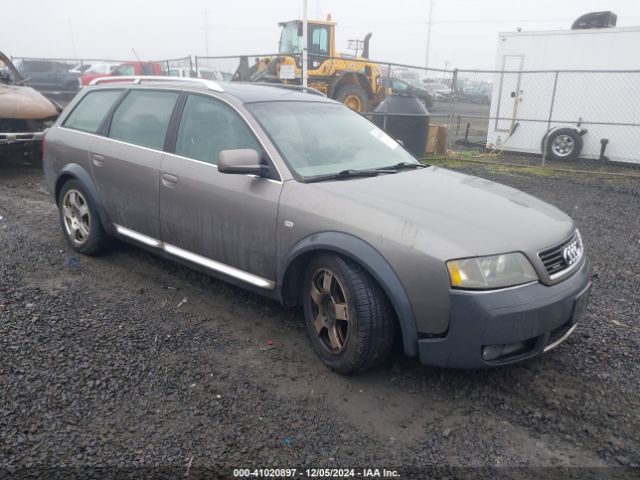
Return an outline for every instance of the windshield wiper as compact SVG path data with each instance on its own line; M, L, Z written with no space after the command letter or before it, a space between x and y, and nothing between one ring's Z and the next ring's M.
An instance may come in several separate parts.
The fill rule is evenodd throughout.
M321 181L339 179L355 177L367 177L376 176L382 173L396 173L396 170L392 169L384 168L369 170L359 170L351 169L343 170L337 173L322 175L315 176L307 178L303 181L306 183L320 182Z
M390 166L381 167L375 170L377 171L384 170L382 171L394 170L411 169L426 168L427 165L420 163L401 162L394 165Z

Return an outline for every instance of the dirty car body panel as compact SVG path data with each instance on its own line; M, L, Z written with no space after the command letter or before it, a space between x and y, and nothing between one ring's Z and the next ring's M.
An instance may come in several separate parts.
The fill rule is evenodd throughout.
M590 266L574 222L558 209L522 192L490 181L434 167L382 169L380 173L349 171L343 176L315 179L300 172L292 161L294 134L256 113L274 107L286 109L303 101L305 109L323 111L344 107L324 97L276 87L234 84L213 88L204 81L182 81L113 85L127 94L140 90L180 92L161 146L144 147L110 137L110 125L118 108L117 101L94 134L66 128L64 123L84 96L107 87L88 87L47 134L45 169L48 188L55 195L66 177L79 178L72 170L86 171L85 180L104 214L100 215L106 231L216 276L291 305L299 304L303 273L310 258L321 252L331 252L358 263L380 286L394 308L406 354L419 357L423 363L457 368L481 368L524 360L555 347L574 331L589 296ZM454 284L451 262L491 258L497 256L498 271L514 255L528 266L530 280L507 286L480 288ZM197 141L199 125L219 125L210 137L224 137L227 148L251 148L260 153L262 173L234 175L223 174ZM370 134L391 149L402 148L369 123ZM489 275L485 262L480 275Z

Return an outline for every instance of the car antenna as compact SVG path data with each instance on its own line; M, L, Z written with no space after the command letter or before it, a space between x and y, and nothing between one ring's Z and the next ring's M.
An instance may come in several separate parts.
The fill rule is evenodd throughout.
M133 47L131 49L134 54L136 58L139 63L143 63L142 62L139 57L137 53Z

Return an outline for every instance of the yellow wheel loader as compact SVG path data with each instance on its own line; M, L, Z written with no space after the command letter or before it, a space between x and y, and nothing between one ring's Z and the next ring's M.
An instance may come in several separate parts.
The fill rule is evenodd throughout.
M370 33L365 36L361 56L337 53L335 46L335 24L328 15L327 20L308 20L307 62L308 86L317 90L359 112L372 110L384 99L386 92L379 78L381 74L378 65L368 61ZM280 23L281 33L279 44L279 55L267 58L256 58L254 65L249 66L248 57L242 57L232 80L241 81L278 83L300 85L302 76L302 31L303 25L301 20L295 20Z

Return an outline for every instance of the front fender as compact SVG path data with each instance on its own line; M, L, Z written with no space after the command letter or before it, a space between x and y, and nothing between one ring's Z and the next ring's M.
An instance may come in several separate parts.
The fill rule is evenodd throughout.
M339 232L323 232L313 234L300 240L291 248L282 261L278 277L279 295L282 302L287 304L287 286L291 279L290 275L296 276L295 271L300 269L301 265L296 261L315 251L331 251L349 258L357 262L379 283L390 300L398 319L402 333L403 345L406 356L417 356L417 333L414 313L402 283L392 268L383 256L367 242L348 234Z

